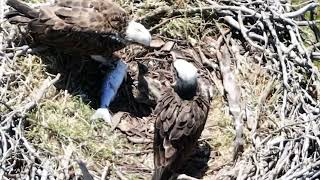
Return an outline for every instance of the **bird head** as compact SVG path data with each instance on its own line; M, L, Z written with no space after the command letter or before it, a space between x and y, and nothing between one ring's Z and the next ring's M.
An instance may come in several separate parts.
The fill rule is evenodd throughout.
M141 24L134 21L130 21L127 27L126 32L126 38L128 41L137 43L141 44L145 46L150 46L151 39L151 35L149 31Z
M181 97L185 99L189 99L193 97L196 93L197 87L198 85L197 80L198 74L197 69L193 64L181 59L178 59L173 62L174 73L175 75L175 82L173 85L175 90L179 95Z

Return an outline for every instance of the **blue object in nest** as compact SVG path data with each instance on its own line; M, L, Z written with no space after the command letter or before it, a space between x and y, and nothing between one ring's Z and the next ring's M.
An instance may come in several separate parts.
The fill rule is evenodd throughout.
M126 75L127 71L127 66L122 60L118 60L116 65L115 69L106 75L103 81L102 89L102 93L100 101L100 108L108 108L110 104L116 95L117 92L123 80Z
M100 100L100 107L91 117L91 119L96 119L100 118L104 119L107 123L111 124L111 116L108 108L109 108L110 104L116 95L121 84L122 84L123 80L126 75L127 71L127 66L122 60L118 60L115 69L113 69L110 73L106 74L106 75L103 81L102 88L102 94Z

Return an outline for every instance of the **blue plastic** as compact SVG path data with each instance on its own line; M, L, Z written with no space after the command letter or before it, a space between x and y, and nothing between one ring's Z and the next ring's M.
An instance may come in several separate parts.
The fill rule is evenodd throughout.
M106 74L106 75L103 81L102 89L102 93L100 101L100 108L108 108L110 104L113 100L116 95L119 88L123 80L126 75L128 66L121 60L118 60L115 69L110 72L111 73Z

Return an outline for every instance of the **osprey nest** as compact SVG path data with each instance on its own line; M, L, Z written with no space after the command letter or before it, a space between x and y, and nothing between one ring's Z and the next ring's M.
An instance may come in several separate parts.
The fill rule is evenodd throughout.
M81 55L77 57L64 54L54 48L42 47L29 47L21 35L25 30L10 24L4 19L4 14L10 10L5 1L0 1L0 63L0 179L151 179L153 168L153 119L151 114L156 104L156 96L172 83L172 62L176 59L186 59L194 65L211 80L213 97L208 119L199 141L199 146L186 167L188 175L201 179L318 179L320 175L320 62L320 9L318 1L280 0L198 0L160 0L140 1L118 0L119 5L134 19L148 28L152 36L151 47L146 48L132 44L114 53L128 65L128 73L110 107L112 118L111 126L103 121L89 119L97 108L102 78L108 69L103 64ZM36 7L44 4L34 0L29 4Z

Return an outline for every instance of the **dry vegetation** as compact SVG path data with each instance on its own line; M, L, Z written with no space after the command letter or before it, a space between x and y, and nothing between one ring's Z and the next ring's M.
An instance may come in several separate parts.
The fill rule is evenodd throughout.
M1 161L0 178L11 179L18 178L55 179L83 178L80 161L84 161L94 179L150 179L153 170L152 139L152 119L150 115L152 105L143 103L145 99L138 101L137 96L138 67L135 60L147 65L150 72L148 76L160 81L165 87L172 78L168 74L173 52L161 50L164 43L175 42L174 49L182 51L183 56L190 57L211 75L214 86L214 97L210 114L200 142L200 147L194 161L205 165L198 168L203 179L234 178L271 179L276 178L291 179L301 177L314 179L319 177L320 119L320 85L319 72L315 65L320 65L320 33L319 29L320 9L315 2L287 1L252 1L201 1L183 0L171 1L157 0L137 1L117 0L135 18L150 28L156 42L153 48L145 49L132 45L119 52L124 60L128 63L130 76L122 86L112 108L115 123L112 128L101 121L91 121L90 118L97 106L102 78L107 68L85 57L69 57L51 49L33 54L17 33L17 29L6 22L1 23L0 76L0 132L1 138L0 153ZM282 16L276 11L293 12L304 7L309 7L295 16ZM240 148L243 144L244 150L233 163L234 147ZM314 21L316 25L302 26L295 26L296 22L306 23L308 19ZM9 9L5 6L0 6L0 16ZM265 18L271 12L271 19ZM294 19L293 25L287 22ZM276 35L271 31L276 29Z

